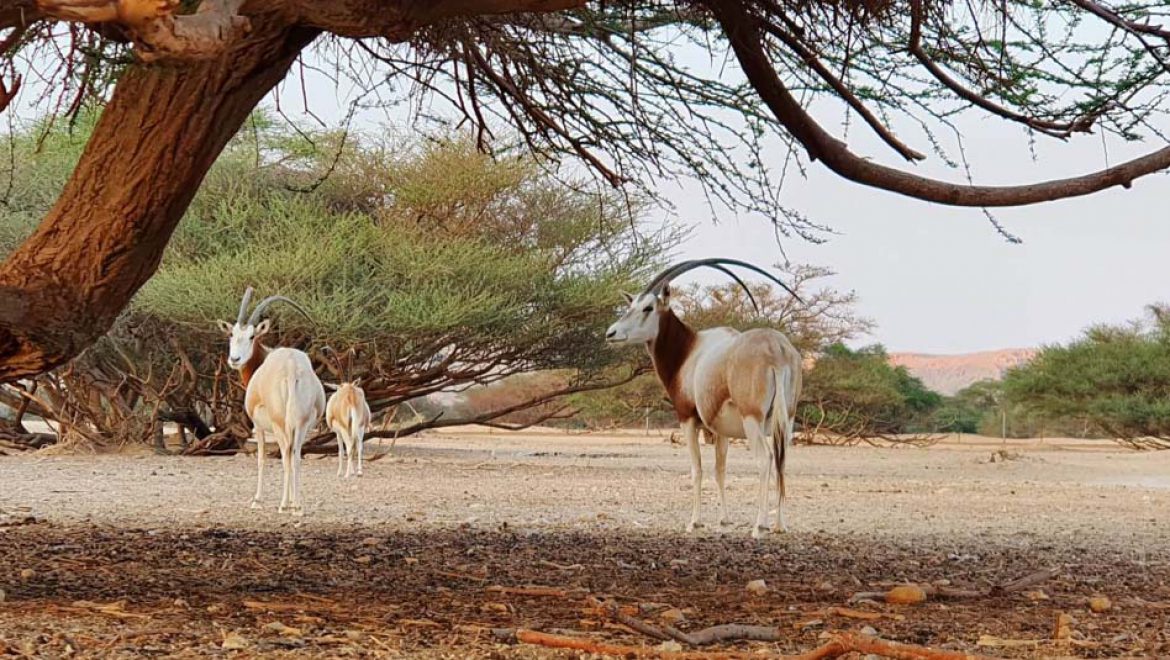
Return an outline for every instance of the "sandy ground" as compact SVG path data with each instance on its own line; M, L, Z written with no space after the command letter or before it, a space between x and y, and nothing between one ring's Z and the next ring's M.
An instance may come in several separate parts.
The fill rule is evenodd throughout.
M688 518L691 492L688 451L660 436L482 432L466 430L400 441L390 458L368 463L362 479L338 480L335 456L306 457L303 482L308 515L298 520L277 514L281 471L277 459L266 462L265 510L248 509L256 478L255 458L248 456L191 459L150 454L58 457L37 455L0 460L0 509L27 511L48 521L105 523L152 527L225 525L254 529L322 529L358 523L400 529L462 524L491 528L680 531ZM1059 441L1002 444L997 440L967 436L928 448L797 447L789 460L788 518L792 531L881 535L895 539L928 536L1020 543L1044 539L1138 551L1166 547L1170 538L1170 453L1135 453L1100 444ZM754 511L755 465L746 446L734 444L729 453L727 498L731 525L726 530L709 525L704 533L746 534ZM704 521L714 523L717 515L712 446L704 446ZM990 461L998 451L1007 451L1010 459Z
M657 434L575 435L537 431L506 433L460 429L401 441L390 457L368 464L363 479L338 480L335 457L305 459L305 518L278 515L279 465L268 460L264 510L247 508L255 483L254 457L180 458L143 453L95 456L29 455L0 459L0 585L8 599L0 608L0 656L9 651L44 657L158 654L219 655L241 636L246 655L378 655L420 657L561 657L556 653L505 644L475 630L531 627L638 644L659 643L582 613L581 592L638 604L663 603L685 611L692 629L728 622L767 624L793 633L778 643L743 643L729 648L794 652L810 649L838 630L863 630L901 641L1016 657L1170 657L1170 453L1133 453L1102 444L1055 440L1019 444L968 436L926 449L797 447L790 457L788 517L792 532L755 542L746 537L753 510L753 463L746 447L733 445L729 458L729 527L717 527L712 448L705 446L704 529L684 535L690 497L688 452ZM861 604L881 620L840 618L824 608L843 605L853 593L901 582L945 582L982 590L1049 566L1061 574L1027 594L928 603L910 611L879 603ZM512 598L484 587L525 584L559 585L574 596ZM1051 642L1053 620L1063 612L1075 617L1075 644ZM1088 612L1088 597L1108 594L1114 606L1104 615ZM755 597L742 588L751 579L767 579L769 594ZM991 646L993 638L1022 639L1025 645ZM296 627L299 635L282 634L273 622Z

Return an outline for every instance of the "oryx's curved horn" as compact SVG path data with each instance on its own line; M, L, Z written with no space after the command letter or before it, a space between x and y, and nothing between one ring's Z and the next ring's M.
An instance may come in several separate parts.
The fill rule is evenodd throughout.
M724 266L731 265L746 268L764 276L781 287L800 303L804 302L796 292L772 274L753 264L735 259L721 258L704 259L684 261L663 271L648 285L644 292L660 293L666 285L676 277L687 271L704 266L716 269L729 275L744 289L756 310L760 310L747 285Z
M243 296L238 313L237 320L237 324L243 326L254 291L250 285L246 290Z
M312 317L298 304L286 297L274 295L266 298L256 305L248 321L248 325L255 325L265 308L274 302L283 302L291 306L303 315L307 320L312 321Z

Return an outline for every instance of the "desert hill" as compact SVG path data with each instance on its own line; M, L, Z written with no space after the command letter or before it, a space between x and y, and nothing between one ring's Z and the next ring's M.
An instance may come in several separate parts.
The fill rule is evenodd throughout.
M951 355L937 355L917 353L892 353L889 358L893 364L906 367L911 373L921 379L929 388L946 395L950 395L980 380L998 378L1008 368L1026 362L1036 354L1035 349L1005 349L1001 350Z

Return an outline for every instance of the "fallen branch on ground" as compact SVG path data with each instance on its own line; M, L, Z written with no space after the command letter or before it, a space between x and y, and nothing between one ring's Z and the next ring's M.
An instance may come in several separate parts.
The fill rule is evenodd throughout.
M493 635L500 641L574 650L614 656L642 658L661 658L665 660L701 660L717 658L749 658L758 656L744 652L716 651L710 652L688 651L681 652L664 650L650 647L613 644L585 638L561 636L524 629L493 629ZM900 660L993 660L992 656L938 650L920 646L889 641L874 637L849 633L843 633L835 636L827 643L807 653L796 655L775 656L783 660L818 660L836 658L852 653L869 654Z
M485 591L496 593L512 595L550 597L557 597L564 598L576 595L580 595L585 592L580 589L567 590L555 587L541 586L507 587L498 585L487 586Z
M614 602L602 603L591 597L588 601L611 619L635 631L661 641L672 639L691 646L702 646L731 641L778 641L785 639L780 630L773 626L761 626L738 624L727 624L714 626L692 633L686 633L668 625L661 628L624 613Z
M984 598L996 596L1002 596L1016 593L1057 576L1064 570L1060 568L1050 568L1037 571L1012 581L1005 583L994 585L989 588L980 590L959 588L939 585L918 585L928 598L944 598L951 599L974 598ZM864 600L885 600L890 592L886 591L855 592L847 601L852 603Z

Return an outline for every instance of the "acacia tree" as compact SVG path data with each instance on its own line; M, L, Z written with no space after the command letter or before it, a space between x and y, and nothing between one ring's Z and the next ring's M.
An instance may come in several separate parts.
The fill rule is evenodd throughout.
M1090 328L1079 338L1064 345L1045 346L1029 363L1008 370L1003 381L1003 388L1009 402L1042 419L1053 421L1047 428L1065 432L1081 430L1080 436L1107 437L1136 448L1149 449L1170 449L1170 320L1164 306L1153 306L1153 323L1135 322L1120 326L1103 325Z
M313 321L274 306L275 344L303 348L328 382L360 378L374 416L391 416L401 403L441 391L456 391L526 373L557 371L559 380L543 382L506 404L481 407L462 415L434 415L367 435L407 435L427 428L493 420L500 415L536 407L526 423L558 412L543 406L566 395L627 382L641 373L598 341L610 319L616 292L656 273L681 234L671 226L628 221L629 201L555 180L528 156L490 159L467 140L440 143L382 139L324 131L280 129L258 114L218 161L168 247L159 270L106 335L69 364L34 380L35 393L16 385L0 386L0 402L63 425L66 435L97 443L162 439L161 420L187 427L218 450L232 450L250 433L239 404L240 378L224 364L225 341L214 320L234 317L242 291L251 284L259 296L278 291L298 301ZM0 257L7 253L34 224L49 203L44 191L76 160L89 123L84 115L77 129L18 134L19 164L11 185L9 213L0 215ZM13 428L21 442L43 440ZM330 148L309 150L307 140Z
M103 333L156 268L169 238L211 164L251 111L311 45L359 81L388 75L410 94L450 98L488 149L499 118L538 152L575 155L615 185L691 174L718 200L738 210L766 213L781 229L807 233L816 227L781 206L777 192L785 170L769 169L761 154L768 145L783 141L798 160L818 161L846 179L927 201L977 207L1020 205L1078 196L1117 186L1170 166L1170 147L1073 178L1005 186L984 186L931 179L860 154L824 127L809 111L819 97L836 99L907 163L926 157L890 128L898 114L938 127L956 112L973 109L1022 126L1036 135L1061 139L1098 129L1129 139L1160 136L1151 118L1159 111L1170 66L1170 32L1156 25L1166 10L1153 0L1113 7L1094 0L1042 3L1013 0L985 5L925 0L206 0L0 0L4 77L0 105L7 104L26 78L47 76L64 107L79 107L89 94L107 102L83 157L40 227L0 267L0 382L60 366ZM683 66L677 55L688 43L717 59L729 54L745 76L742 85L716 68L708 72Z

